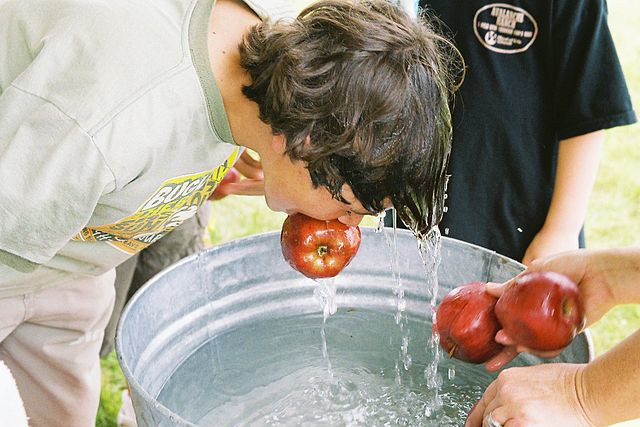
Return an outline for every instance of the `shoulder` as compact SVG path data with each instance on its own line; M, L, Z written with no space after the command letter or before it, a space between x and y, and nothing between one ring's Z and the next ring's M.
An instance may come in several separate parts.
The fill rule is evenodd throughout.
M23 72L12 82L17 87L55 103L59 108L82 123L83 127L88 128L132 97L138 96L155 81L179 66L185 55L181 34L185 11L175 7L171 8L166 1L153 2L113 0L95 0L91 1L71 0L23 0L22 5L13 7L20 22L15 31L21 31L27 45L25 49L31 53L30 62Z

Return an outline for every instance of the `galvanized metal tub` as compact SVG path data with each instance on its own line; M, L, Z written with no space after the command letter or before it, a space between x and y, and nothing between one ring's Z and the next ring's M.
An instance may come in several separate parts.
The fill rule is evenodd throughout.
M264 331L251 335L257 325L274 324L294 316L311 315L318 317L318 330L323 318L313 292L318 284L295 271L282 259L278 232L272 232L233 241L182 260L150 280L131 300L123 312L117 331L116 348L120 365L128 381L139 426L192 426L213 409L202 404L205 394L216 393L214 384L235 383L224 393L242 393L243 384L263 384L273 380L260 366L279 358L293 369L300 354L320 351L317 330L312 332L307 328L290 328L265 338ZM381 322L370 313L380 313L392 319L397 310L398 297L393 293L394 281L390 260L394 256L389 246L389 236L363 227L362 246L353 261L336 279L338 312L327 321L327 326L339 324L330 347L340 353L360 351L363 363L375 363L377 351L396 351L388 346L400 333L392 322ZM523 270L521 264L486 249L442 236L441 259L438 271L438 301L452 288L471 281L503 281ZM425 273L414 236L405 230L397 230L396 244L407 315L425 326L413 330L414 339L424 343L430 332L429 296L425 288ZM593 358L593 346L588 331L579 335L559 357L551 360L541 360L531 355L520 355L511 365L528 365L552 361L587 362ZM163 392L165 385L178 369L185 378L185 386ZM228 332L241 330L245 339L240 342L227 340ZM477 376L485 375L486 387L493 378L478 365Z

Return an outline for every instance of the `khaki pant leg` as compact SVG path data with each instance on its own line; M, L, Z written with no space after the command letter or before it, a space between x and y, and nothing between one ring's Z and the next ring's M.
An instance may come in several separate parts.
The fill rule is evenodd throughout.
M11 370L22 396L31 427L87 427L94 426L100 395L100 367L98 354L102 340L104 329L111 313L114 301L114 270L97 277L84 277L56 286L37 291L23 296L24 308L24 319L0 344L0 357Z
M21 397L17 396L19 393L12 374L6 372L7 368L0 359L0 426L16 426L21 425L15 419L17 413L24 411ZM5 338L16 329L23 320L25 315L24 299L23 295L18 297L0 298L0 345ZM10 399L13 392L14 398Z

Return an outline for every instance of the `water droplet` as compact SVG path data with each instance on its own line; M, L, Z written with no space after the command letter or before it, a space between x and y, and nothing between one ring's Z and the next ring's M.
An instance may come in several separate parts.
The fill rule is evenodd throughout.
M449 380L453 380L455 378L456 370L455 372L455 367L449 367L448 370L448 378Z
M378 233L382 232L384 228L384 219L386 215L386 211L382 211L377 217L378 218L378 222L376 228L375 227L375 232Z
M404 358L403 361L404 369L407 371L411 368L412 364L412 359L411 355L407 354Z

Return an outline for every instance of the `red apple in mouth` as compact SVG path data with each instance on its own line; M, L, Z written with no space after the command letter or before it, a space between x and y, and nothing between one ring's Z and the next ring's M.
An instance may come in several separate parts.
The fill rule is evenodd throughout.
M483 363L499 353L504 347L495 341L495 335L501 328L493 310L497 299L485 291L485 282L472 282L455 288L445 296L438 307L434 329L439 335L442 348L452 357L471 363Z
M518 344L537 351L548 351L559 350L567 346L584 325L583 310L580 303L578 286L567 276L553 272L531 272L518 277L506 288L496 304L495 309L496 315L507 335Z
M336 276L343 268L347 266L355 255L359 247L361 239L361 233L359 227L346 225L337 220L317 220L302 214L297 213L287 217L283 224L281 234L281 247L285 260L296 270L310 278L324 278Z

